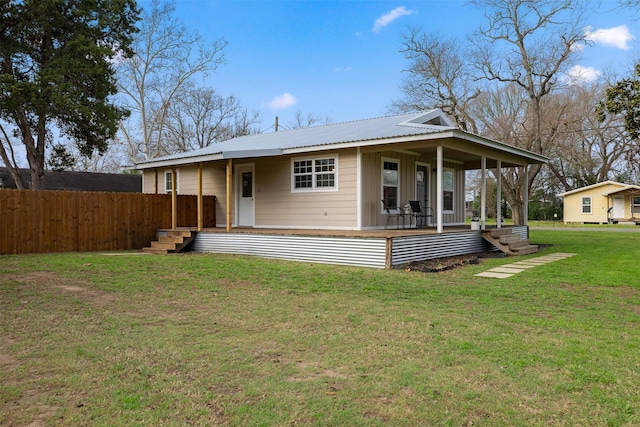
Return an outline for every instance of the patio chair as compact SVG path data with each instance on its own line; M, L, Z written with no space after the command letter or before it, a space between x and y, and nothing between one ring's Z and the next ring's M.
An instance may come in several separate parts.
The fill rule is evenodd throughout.
M383 215L387 216L385 227L387 230L389 223L390 217L395 217L396 221L396 228L399 228L400 224L400 220L402 219L402 223L404 228L404 216L401 209L397 207L391 207L387 205L384 199L382 200L383 208Z
M420 202L418 201L408 201L414 218L414 222L417 229L419 225L423 226L428 226L427 218L432 218L434 217L432 208L428 207L421 207Z

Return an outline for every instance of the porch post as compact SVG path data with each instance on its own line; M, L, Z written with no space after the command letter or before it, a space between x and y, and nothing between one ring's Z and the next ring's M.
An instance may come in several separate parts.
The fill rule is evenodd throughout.
M177 230L177 193L176 172L174 167L172 167L171 172L171 177L172 191L171 195L172 207L172 230Z
M437 175L436 179L437 183L436 208L436 217L437 233L443 233L443 166L443 148L440 144L437 147L437 157L436 161Z
M361 175L362 173L362 155L360 147L357 147L356 160L356 177L357 187L356 191L357 193L356 197L357 201L356 211L357 217L356 224L357 224L356 228L359 230L362 230L362 179Z
M486 194L487 189L486 180L486 157L482 155L481 160L481 178L482 182L481 183L482 186L481 191L481 217L480 219L481 229L484 230L486 225L486 199L487 201Z
M232 202L231 204L233 187L232 182L232 171L233 163L232 159L228 159L227 163L226 172L226 218L226 231L231 231L232 227L232 219L231 210Z
M524 197L523 216L524 216L523 221L523 225L528 225L528 221L529 199L529 193L528 164L524 166L524 186L523 193Z
M497 160L497 164L496 168L497 176L496 175L497 183L497 203L496 210L497 224L497 228L501 228L501 217L502 219L501 205L501 160Z
M202 161L198 165L198 177L197 208L197 230L202 232L203 226L203 205L202 182Z

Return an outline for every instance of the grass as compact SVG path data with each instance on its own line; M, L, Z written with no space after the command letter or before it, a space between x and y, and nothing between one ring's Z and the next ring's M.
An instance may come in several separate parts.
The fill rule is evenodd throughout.
M640 295L638 255L640 233L617 233L531 230L532 241L551 245L538 254L573 251L577 256L530 269L506 279L475 278L475 274L514 259L493 259L438 274L319 265L234 256L206 255L147 256L134 254L111 256L90 253L11 256L0 256L0 425L177 425L282 426L286 425L395 426L639 425L640 419Z

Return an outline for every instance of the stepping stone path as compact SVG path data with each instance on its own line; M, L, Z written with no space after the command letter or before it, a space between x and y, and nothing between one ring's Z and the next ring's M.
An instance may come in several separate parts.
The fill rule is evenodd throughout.
M501 278L507 278L528 269L555 261L571 257L577 254L572 253L564 253L560 252L539 257L532 258L493 268L485 272L480 273L475 275L480 277Z

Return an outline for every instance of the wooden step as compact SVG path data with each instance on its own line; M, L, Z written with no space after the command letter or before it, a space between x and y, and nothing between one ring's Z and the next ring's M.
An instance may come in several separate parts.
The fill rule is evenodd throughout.
M163 235L162 235L158 237L158 242L165 243L182 243L184 239L184 236Z
M164 249L157 249L150 247L146 247L142 249L144 253L159 254L165 254L169 253L168 250Z
M158 240L152 241L149 247L143 248L143 251L149 253L163 254L179 252L183 249L192 241L195 236L195 232L182 230L168 230L158 237Z
M508 255L523 255L537 252L539 248L537 245L531 245L528 239L522 237L518 234L514 234L511 228L503 228L499 229L484 230L482 234L484 239L488 241L497 248Z
M520 235L511 233L512 234L504 234L498 237L500 238L498 239L501 244L509 245L511 243L521 241L522 239Z
M520 239L516 241L511 241L508 245L510 250L514 251L518 251L519 249L524 248L530 246L528 239Z
M539 248L538 245L528 245L528 246L520 248L517 251L517 255L525 255L538 252Z
M177 244L182 243L180 242L170 242L156 241L152 241L151 244L151 248L154 249L163 249L168 251L171 250L175 250Z
M493 238L498 238L501 236L509 235L513 235L512 230L511 228L497 228L493 229L485 230L484 233L489 233L489 235Z

